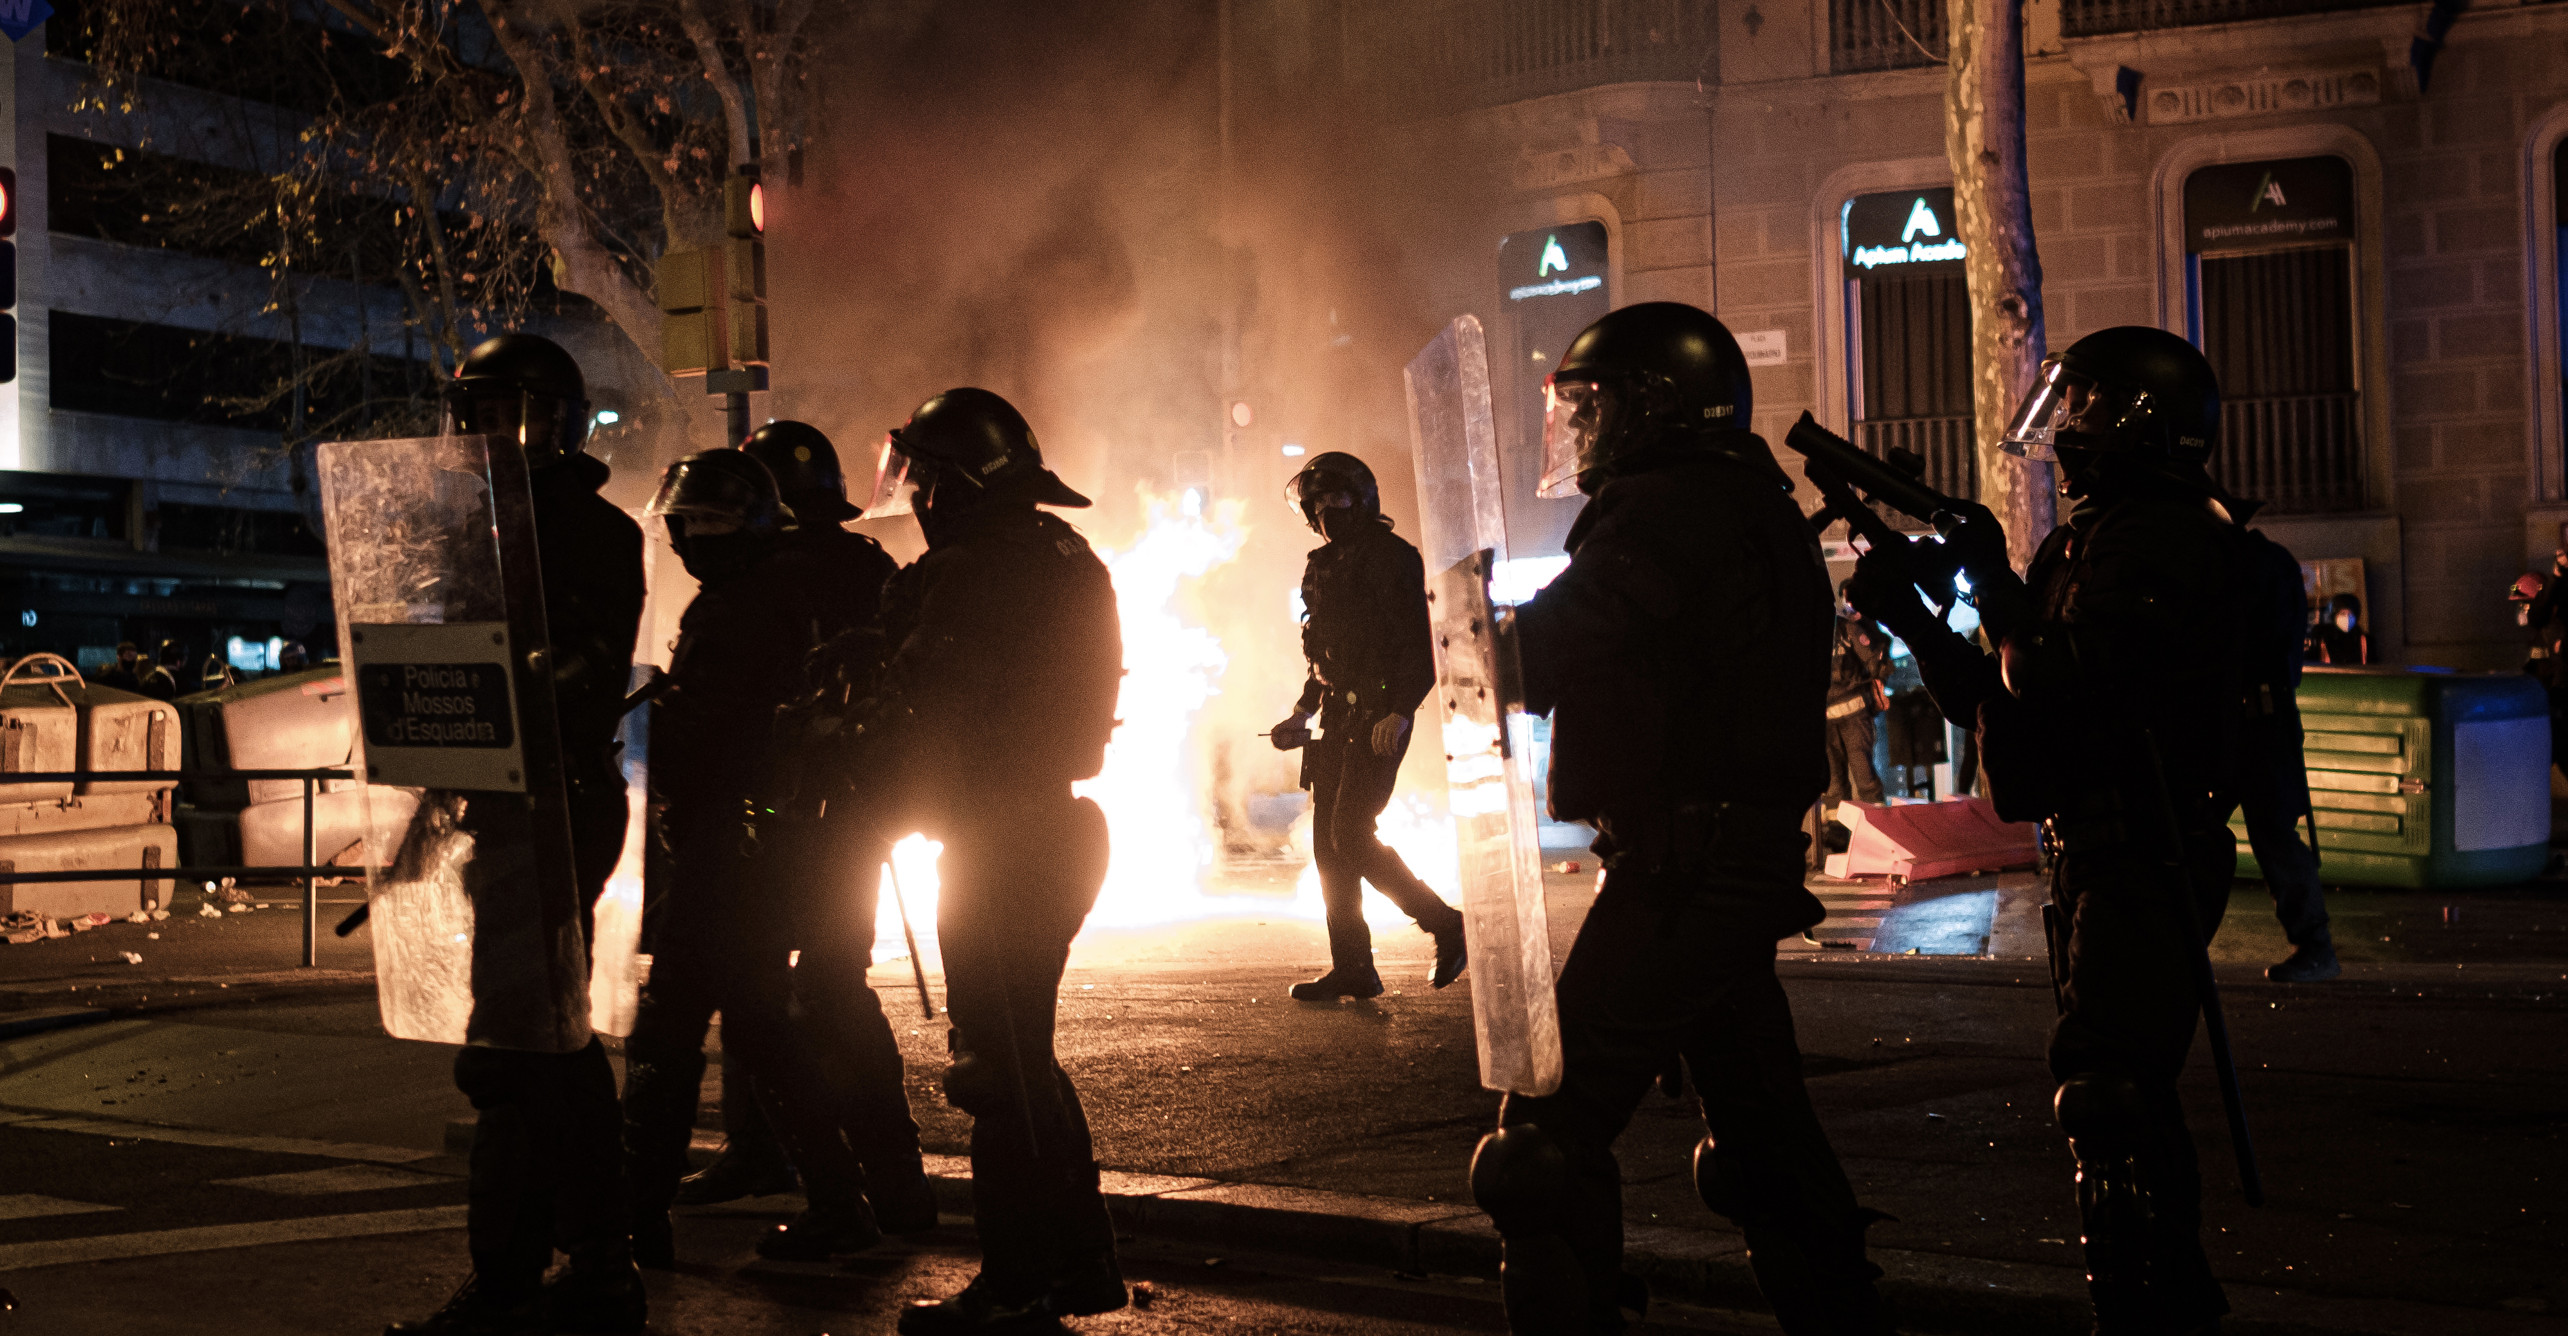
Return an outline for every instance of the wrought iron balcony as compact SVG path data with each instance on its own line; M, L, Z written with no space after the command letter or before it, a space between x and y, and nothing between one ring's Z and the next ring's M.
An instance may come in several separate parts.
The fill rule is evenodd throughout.
M1944 0L1830 0L1830 71L1848 73L1933 65L1945 62L1949 49L1944 39L1947 6Z
M2234 496L2265 501L2265 513L2306 513L2359 509L2364 503L2359 393L2342 393L2233 399L2222 404L2221 438L2213 462L2214 475Z
M2061 0L2062 32L2069 38L2229 23L2386 7L2382 0Z
M1971 500L1977 497L1977 471L1972 419L1966 416L1940 416L1920 418L1867 420L1856 422L1855 442L1877 457L1889 458L1892 448L1910 451L1924 460L1923 480L1927 486L1957 499ZM1903 528L1915 529L1919 521L1885 510L1886 515Z
M1709 72L1715 39L1715 0L1415 0L1411 3L1358 6L1350 20L1353 50L1367 53L1362 79L1415 106L1495 105L1613 83L1647 81L1691 82Z

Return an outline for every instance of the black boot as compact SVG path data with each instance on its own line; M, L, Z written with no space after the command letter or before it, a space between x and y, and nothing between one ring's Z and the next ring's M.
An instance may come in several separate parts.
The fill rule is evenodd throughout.
M861 1201L851 1205L808 1208L787 1222L773 1227L755 1246L759 1255L770 1260L812 1262L828 1261L831 1257L865 1251L880 1243L884 1235L871 1212Z
M1431 979L1431 988L1440 990L1450 985L1460 977L1466 965L1467 956L1465 931L1461 922L1457 920L1450 928L1433 932L1436 954L1434 969Z
M2285 960L2267 968L2265 975L2271 981L2288 983L2321 982L2338 978L2343 970L2331 943L2317 942L2299 947Z
M904 1336L977 1336L981 1333L1058 1330L1058 1324L1048 1305L1048 1293L998 1285L979 1275L963 1290L945 1300L915 1302L898 1318L897 1329Z
M710 1166L683 1179L674 1198L678 1206L701 1206L725 1203L753 1196L763 1196L794 1192L800 1185L792 1166L778 1154L771 1157L727 1146Z
M1109 1250L1069 1264L1052 1285L1045 1299L1045 1308L1055 1316L1088 1316L1117 1311L1127 1306L1130 1296L1114 1253Z
M1334 968L1317 979L1292 985L1288 990L1289 996L1296 1001L1333 1001L1339 998L1369 999L1381 996L1385 989L1374 966L1366 965L1354 969Z
M586 1336L617 1336L645 1331L648 1317L648 1300L639 1271L631 1258L619 1256L611 1260L584 1261L577 1258L545 1282L544 1309L553 1332Z
M416 1321L398 1321L387 1325L384 1336L544 1336L549 1330L541 1289L503 1292L485 1285L478 1275L468 1279L438 1311Z
M880 1229L887 1234L908 1235L932 1231L940 1225L940 1209L934 1182L929 1179L920 1160L912 1156L906 1163L884 1169L868 1168L866 1194Z

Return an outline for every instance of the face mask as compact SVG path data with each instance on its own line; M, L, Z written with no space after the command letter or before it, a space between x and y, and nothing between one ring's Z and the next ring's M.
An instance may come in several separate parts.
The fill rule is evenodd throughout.
M2335 624L2340 631L2349 632L2353 630L2356 622L2356 615L2350 611L2339 611L2335 617Z
M1319 516L1321 531L1325 537L1333 541L1342 538L1354 530L1357 523L1354 510L1342 506L1322 509Z
M755 565L765 546L765 538L747 531L711 535L691 534L673 534L672 543L688 573L702 584L712 585L736 578Z

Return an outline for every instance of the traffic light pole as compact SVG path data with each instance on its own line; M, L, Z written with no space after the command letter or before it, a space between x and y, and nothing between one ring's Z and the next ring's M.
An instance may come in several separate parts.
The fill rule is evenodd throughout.
M768 389L768 369L764 366L753 366L706 373L707 393L722 395L725 401L727 439L724 445L736 448L751 432L750 393Z

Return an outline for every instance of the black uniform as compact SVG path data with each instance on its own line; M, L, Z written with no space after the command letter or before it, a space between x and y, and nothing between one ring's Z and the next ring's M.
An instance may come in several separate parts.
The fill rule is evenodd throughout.
M743 1063L770 1099L765 1109L799 1170L814 1209L862 1211L863 1177L835 1125L836 1093L815 1061L815 1047L793 1012L788 958L795 945L791 897L792 859L767 857L748 837L743 802L768 782L775 709L803 692L802 659L816 641L816 603L809 585L776 577L774 557L702 588L685 613L653 725L651 781L672 863L670 892L646 918L644 946L654 957L626 1049L625 1141L638 1218L653 1227L664 1217L683 1174L705 1060L702 1048L714 1013L721 1012L726 1063Z
M1384 717L1412 718L1435 681L1422 562L1418 550L1376 517L1354 522L1352 531L1311 551L1301 586L1306 616L1302 639L1310 671L1295 711L1319 718L1321 736L1305 746L1300 782L1312 792L1314 856L1325 906L1333 970L1359 972L1372 968L1371 936L1362 911L1362 886L1367 880L1426 931L1448 931L1460 926L1461 917L1409 869L1398 853L1378 839L1377 821L1389 803L1413 729L1406 731L1390 755L1376 753L1371 735Z
M1825 800L1832 803L1851 798L1874 805L1883 802L1883 786L1873 763L1876 722L1872 690L1884 675L1889 638L1866 617L1840 615L1835 624L1829 693L1826 707L1828 774Z
M2044 542L2026 577L2036 626L2001 632L2020 646L2009 693L1995 659L1930 624L1903 631L1948 718L1978 727L1991 797L2010 820L2047 820L2061 852L2053 867L2053 969L2061 1007L2048 1058L2061 1087L2059 1117L2077 1155L2091 1285L2103 1331L2183 1329L2227 1310L2201 1249L2198 1163L2175 1091L2200 1015L2195 962L2226 908L2236 849L2226 823L2233 806L2244 664L2239 637L2242 535L2208 490L2150 474L2085 497ZM2141 1223L2108 1217L2144 1202Z
M788 869L782 876L800 958L792 974L795 997L812 1034L839 1070L842 1128L874 1189L915 1178L922 1162L918 1132L904 1093L904 1065L882 1004L869 982L882 866L888 855L877 830L856 812L842 811L838 820L777 830L786 847L770 851ZM873 539L828 524L792 530L781 541L762 578L806 592L818 642L880 625L883 590L898 566Z
M1690 456L1603 484L1568 534L1571 566L1516 614L1529 708L1554 718L1550 800L1556 816L1594 823L1606 876L1558 981L1565 1078L1555 1095L1505 1099L1501 1127L1538 1127L1567 1157L1566 1188L1521 1196L1474 1187L1506 1239L1505 1298L1515 1331L1619 1331L1621 1181L1611 1146L1654 1081L1681 1053L1701 1093L1710 1135L1696 1162L1705 1201L1744 1229L1756 1275L1788 1332L1883 1331L1862 1242L1866 1219L1807 1099L1788 1001L1772 967L1776 941L1818 923L1825 911L1803 885L1803 815L1824 784L1824 714L1833 621L1827 576L1813 536L1772 468L1712 454Z
M1083 1263L1113 1256L1113 1242L1086 1120L1074 1087L1053 1056L1054 1007L1068 948L1098 896L1107 866L1107 825L1095 803L1071 796L1071 783L1098 774L1113 725L1123 663L1118 614L1108 573L1075 528L1028 505L994 501L960 515L938 517L930 552L896 576L886 594L886 626L896 643L877 720L887 744L885 828L920 829L943 843L938 928L956 1064L945 1078L949 1101L972 1115L973 1211L984 1256L981 1283L1014 1302L1039 1294Z
M478 1113L470 1156L468 1240L479 1283L510 1293L529 1291L540 1281L557 1246L576 1261L591 1254L622 1260L627 1244L627 1200L617 1133L618 1113L614 1077L601 1042L594 1039L584 1050L562 1055L470 1044L457 1053L454 1079ZM596 494L609 471L595 459L576 455L529 478L549 638L557 668L555 705L571 794L572 848L583 914L593 907L621 852L628 808L614 761L614 737L644 596L640 529L628 515ZM486 824L516 815L504 807L465 817L486 832L465 877L475 893L523 893L505 848L511 841Z
M2238 798L2242 820L2288 941L2298 950L2332 950L2332 938L2320 875L2320 855L2301 832L2314 813L2303 753L2304 735L2296 698L2303 665L2302 642L2307 626L2306 596L2298 564L2287 550L2250 530L2243 537L2258 579L2248 583L2255 597L2242 629L2253 637L2248 645L2247 711L2239 744Z

